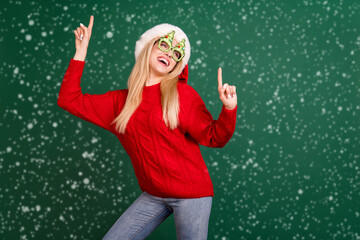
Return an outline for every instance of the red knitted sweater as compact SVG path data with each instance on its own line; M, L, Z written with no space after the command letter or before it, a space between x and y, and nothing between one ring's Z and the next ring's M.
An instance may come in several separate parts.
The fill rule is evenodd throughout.
M179 120L179 126L172 131L167 128L162 118L162 113L160 83L150 86L145 86L142 95L142 102L129 120L125 134L120 134L115 131L115 124L110 125L113 119L120 114L126 100L128 89L115 90L99 95L92 95L81 92L80 82L85 62L71 58L69 65L63 79L57 102L59 106L75 116L101 127L115 134L130 157L140 188L152 195L165 198L196 198L214 195L213 187L208 170L200 151L199 144L210 147L221 148L230 140L235 130L237 106L231 110L226 109L223 104L218 120L213 120L212 115L207 109L199 94L189 85L182 83L178 83L178 88L180 105Z

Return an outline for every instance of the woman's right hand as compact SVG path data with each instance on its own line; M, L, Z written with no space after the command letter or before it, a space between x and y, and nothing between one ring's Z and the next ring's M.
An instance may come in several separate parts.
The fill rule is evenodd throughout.
M75 31L74 29L75 39L76 52L83 53L85 53L86 54L89 43L90 38L91 36L94 19L94 17L95 16L91 15L88 27L85 26L80 23L80 27L78 27Z

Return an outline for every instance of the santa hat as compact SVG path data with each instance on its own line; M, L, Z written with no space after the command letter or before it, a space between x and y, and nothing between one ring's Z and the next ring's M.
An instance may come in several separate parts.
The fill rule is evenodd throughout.
M175 31L174 38L176 41L181 42L184 38L185 40L185 55L181 61L182 67L181 65L181 69L179 73L179 81L186 83L187 83L188 73L188 67L187 65L190 58L191 51L190 43L188 39L186 34L178 27L167 23L164 23L157 25L143 33L140 37L138 41L136 42L135 51L135 59L137 59L140 53L146 44L151 40L156 37L161 37L173 31Z
M179 82L187 84L188 78L188 65L186 65L183 70L181 74L179 76Z

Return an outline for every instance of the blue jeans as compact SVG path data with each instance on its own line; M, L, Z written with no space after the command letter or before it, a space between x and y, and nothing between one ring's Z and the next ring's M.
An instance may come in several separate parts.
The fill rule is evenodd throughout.
M144 239L150 235L166 218L174 212L174 217L176 229L177 240L187 240L194 239L198 240L207 239L208 231L208 226L212 203L212 196L197 198L182 199L180 198L162 198L151 195L144 191L128 208L113 225L103 238L103 240L118 240L122 239L133 240L137 240Z

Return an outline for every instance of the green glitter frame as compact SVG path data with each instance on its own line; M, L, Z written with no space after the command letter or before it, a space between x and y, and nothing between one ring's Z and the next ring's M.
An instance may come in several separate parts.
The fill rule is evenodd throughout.
M161 38L160 39L158 44L158 48L162 51L164 52L168 52L170 49L172 52L172 58L176 61L178 62L182 60L185 55L185 39L184 39L173 47L172 44L172 42L174 38L175 31L173 31L169 33ZM161 48L161 43L163 42L167 43L170 47L169 49L165 50ZM177 60L176 59L174 56L174 51L176 51L180 53L182 57Z

